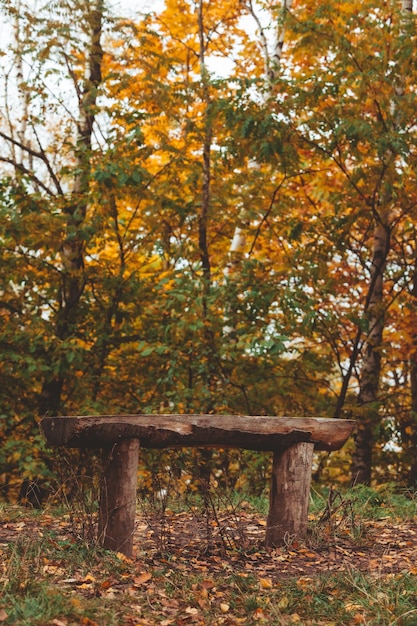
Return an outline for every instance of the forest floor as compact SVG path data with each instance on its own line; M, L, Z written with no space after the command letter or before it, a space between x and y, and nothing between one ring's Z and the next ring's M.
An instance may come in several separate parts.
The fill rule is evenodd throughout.
M417 504L412 497L383 497L368 489L359 495L332 496L311 514L308 536L303 540L289 539L285 546L271 550L264 549L265 517L247 500L221 510L201 511L201 507L193 506L184 511L158 510L148 504L138 510L134 557L131 561L122 555L104 551L91 543L95 519L76 510L52 509L31 512L21 507L6 505L0 510L0 603L0 623L33 626L108 626L171 625L298 624L327 626L357 624L417 625Z

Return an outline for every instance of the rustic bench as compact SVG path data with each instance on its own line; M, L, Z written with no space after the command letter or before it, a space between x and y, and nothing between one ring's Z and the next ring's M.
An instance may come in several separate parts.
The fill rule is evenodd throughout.
M342 419L228 415L168 415L77 416L44 417L41 421L41 429L49 445L59 446L102 449L104 456L100 493L98 532L101 546L132 556L135 521L139 447L161 449L165 448L196 447L237 448L274 452L270 490L270 504L266 530L266 546L280 546L287 538L303 534L307 526L313 454L314 449L329 451L340 449L352 433L355 421Z

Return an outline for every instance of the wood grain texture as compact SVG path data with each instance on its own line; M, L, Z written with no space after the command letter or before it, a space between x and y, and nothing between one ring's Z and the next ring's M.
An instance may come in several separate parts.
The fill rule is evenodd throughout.
M107 549L122 553L131 558L133 554L133 538L135 526L137 480L138 466L139 442L136 438L122 441L104 452L103 459L103 473L101 478L99 512L98 537L100 545Z
M308 514L311 480L311 471L314 446L310 443L300 442L283 451L274 452L271 479L269 514L267 519L266 540L266 546L273 547L291 543L293 539L304 535L307 529Z
M101 448L110 446L124 439L139 439L141 447L150 448L195 447L228 447L267 451L285 449L295 443L301 442L314 443L314 449L331 451L341 448L351 434L355 425L355 420L320 418L230 415L184 415L174 414L138 415L73 416L44 417L39 425L49 445L58 446Z

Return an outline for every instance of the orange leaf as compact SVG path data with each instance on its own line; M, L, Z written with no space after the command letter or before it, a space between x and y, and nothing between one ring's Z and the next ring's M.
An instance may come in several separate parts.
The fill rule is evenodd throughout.
M260 585L262 589L271 589L273 588L273 584L271 579L269 578L260 578L259 581Z
M152 574L149 572L144 572L139 575L139 576L134 578L134 585L137 586L141 585L147 582L152 578Z

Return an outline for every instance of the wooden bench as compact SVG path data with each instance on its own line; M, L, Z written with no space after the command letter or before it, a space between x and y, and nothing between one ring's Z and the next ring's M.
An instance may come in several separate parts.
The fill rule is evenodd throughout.
M355 421L340 419L229 415L168 415L74 416L46 417L41 420L41 429L49 445L103 449L104 460L100 491L99 516L99 541L103 547L132 556L135 521L139 447L161 449L165 448L196 447L237 448L261 451L272 451L273 457L269 511L266 530L266 546L280 546L287 539L304 533L307 525L313 454L314 449L331 451L341 448L353 431Z

